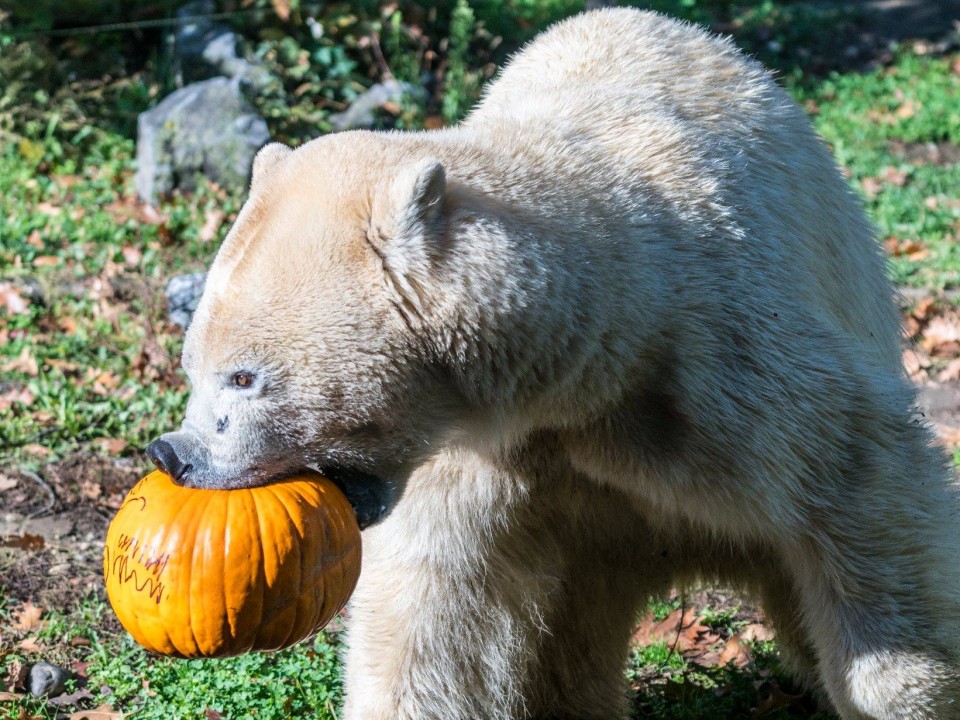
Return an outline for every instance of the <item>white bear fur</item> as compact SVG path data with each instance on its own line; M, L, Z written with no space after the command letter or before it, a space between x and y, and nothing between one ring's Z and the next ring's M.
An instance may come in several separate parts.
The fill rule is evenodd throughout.
M679 584L710 581L739 587L763 603L791 669L848 720L960 719L960 497L947 461L913 411L914 391L902 374L898 318L873 231L804 114L755 62L700 29L649 12L599 10L560 23L533 41L509 63L468 118L454 129L406 133L351 132L322 138L293 152L273 145L258 158L252 195L215 263L183 356L195 388L185 426L205 437L222 473L293 463L353 462L390 482L396 493L384 520L364 532L364 568L349 610L345 717L349 720L436 720L627 717L623 670L632 624L646 599ZM265 379L242 397L217 379L248 365ZM220 438L208 428L226 412L232 431Z

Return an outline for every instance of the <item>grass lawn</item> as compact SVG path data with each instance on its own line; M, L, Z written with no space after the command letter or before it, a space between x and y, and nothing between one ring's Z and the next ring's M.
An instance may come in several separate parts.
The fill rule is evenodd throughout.
M177 362L183 334L167 320L162 290L170 275L205 269L243 201L209 185L151 208L135 202L132 189L133 143L128 137L105 130L64 133L52 108L44 126L31 133L0 135L0 494L0 530L0 619L0 719L113 717L132 712L140 719L336 717L341 698L338 630L286 651L219 661L179 661L149 657L121 631L106 604L98 571L104 523L147 464L140 449L152 438L180 423L188 392ZM924 56L903 48L888 65L864 75L855 72L789 83L865 203L891 256L890 273L899 285L940 290L960 287L960 55ZM637 644L626 669L639 717L678 720L736 717L825 718L781 676L775 644L759 625L756 611L724 596L695 593L652 605L638 623ZM41 659L72 670L66 696L46 702L25 697L22 669ZM960 349L931 344L929 373L957 359ZM938 311L928 311L913 329L919 339Z

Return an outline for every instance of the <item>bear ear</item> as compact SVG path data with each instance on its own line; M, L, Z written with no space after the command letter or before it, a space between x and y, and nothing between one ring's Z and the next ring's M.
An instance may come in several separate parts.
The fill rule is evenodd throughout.
M428 158L401 169L393 182L392 195L398 237L422 236L430 231L435 224L441 213L446 184L444 167L439 160Z
M253 162L251 182L251 190L257 187L269 173L269 170L292 152L291 148L281 143L270 143L261 148L258 152Z
M401 168L388 187L385 204L375 218L373 225L381 231L373 233L371 241L382 261L388 282L403 299L417 310L421 310L435 256L435 247L438 242L446 183L444 168L437 159L424 159ZM387 216L379 215L385 211Z

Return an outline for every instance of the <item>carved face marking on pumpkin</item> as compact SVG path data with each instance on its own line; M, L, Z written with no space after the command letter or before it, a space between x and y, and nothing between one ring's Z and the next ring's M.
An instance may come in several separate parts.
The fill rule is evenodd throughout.
M413 284L413 274L428 272L424 244L436 220L444 191L443 168L435 161L391 161L380 146L366 149L370 157L358 162L356 148L341 135L314 142L256 169L251 196L220 250L208 277L205 292L184 342L183 367L191 382L191 395L182 428L159 438L147 448L150 458L183 486L225 488L265 485L306 468L316 468L336 481L369 519L378 515L397 497L410 471L430 454L438 436L451 425L450 377L427 352L429 344L416 334L418 293L426 292L426 274Z

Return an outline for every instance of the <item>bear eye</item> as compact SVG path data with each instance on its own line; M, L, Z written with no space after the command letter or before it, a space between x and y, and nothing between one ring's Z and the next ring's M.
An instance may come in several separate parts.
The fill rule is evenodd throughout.
M243 389L249 388L253 384L254 376L253 374L247 371L239 371L233 375L232 382L235 387Z

